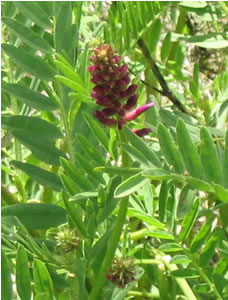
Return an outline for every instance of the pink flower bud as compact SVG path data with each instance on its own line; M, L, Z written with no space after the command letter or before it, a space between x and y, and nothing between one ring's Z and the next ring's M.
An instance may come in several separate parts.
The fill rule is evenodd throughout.
M133 120L137 118L140 115L151 107L155 104L155 102L152 102L148 103L127 113L124 118L124 121L128 122Z

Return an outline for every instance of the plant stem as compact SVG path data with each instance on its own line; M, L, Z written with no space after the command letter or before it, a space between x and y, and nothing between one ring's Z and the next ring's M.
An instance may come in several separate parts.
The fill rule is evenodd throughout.
M19 202L11 192L2 184L1 185L1 191L2 199L6 201L8 205L18 204Z
M146 59L147 59L149 65L151 69L158 81L162 88L161 94L166 97L169 98L172 103L181 111L191 116L196 119L200 122L199 118L187 107L184 105L182 103L174 94L170 89L165 79L161 73L155 61L152 57L148 48L142 39L140 38L137 43Z
M223 300L214 284L213 284L202 269L195 261L193 256L191 256L192 264L198 271L202 279L207 283L210 288L210 290L214 292L214 294L218 300Z
M177 282L181 289L184 294L188 300L197 300L197 299L188 283L185 278L179 278L175 277L176 282ZM177 266L175 264L171 264L163 257L165 256L161 256L161 262L166 266L168 270L172 272L173 271L178 270Z
M128 196L123 198L120 201L118 214L116 222L114 226L113 231L110 242L107 249L106 255L103 262L93 286L92 290L89 296L89 300L94 300L98 299L99 293L102 286L105 280L105 275L107 272L111 264L118 246L125 221L128 207L129 198ZM123 151L122 154L122 166L125 167L129 166L129 158L127 154ZM125 138L122 132L119 133L120 139L121 141L125 141ZM123 177L124 181L125 177Z
M159 294L151 293L143 292L135 291L131 291L127 294L130 296L140 297L141 300L141 297L145 297L153 299L157 298L160 299L160 298Z

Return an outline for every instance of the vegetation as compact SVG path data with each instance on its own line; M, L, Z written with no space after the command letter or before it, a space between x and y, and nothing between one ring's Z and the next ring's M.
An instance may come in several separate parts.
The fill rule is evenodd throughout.
M227 61L228 37L227 28L228 6L226 1L211 2L133 1L128 2L62 1L2 1L2 233L2 299L41 300L110 300L134 299L189 300L228 300L228 134L227 130L228 102L228 76Z

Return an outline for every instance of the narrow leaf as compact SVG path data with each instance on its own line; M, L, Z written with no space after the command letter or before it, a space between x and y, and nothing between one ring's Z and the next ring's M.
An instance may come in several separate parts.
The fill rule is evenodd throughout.
M140 188L150 181L150 180L142 176L141 173L139 173L135 175L122 182L116 189L114 193L114 196L117 198L121 198L131 194L135 192Z
M200 132L201 142L201 148L200 146L201 152L201 158L203 167L205 174L206 179L210 182L212 182L220 184L222 181L222 170L215 146L211 136L208 130L204 127L202 127Z
M185 124L183 120L179 118L176 128L178 145L183 159L187 170L188 170L189 174L193 176L194 177L200 178L202 173L202 167L201 163L196 147L193 143L188 132Z
M46 62L45 60L38 56L34 56L28 53L28 52L21 48L17 48L11 45L7 44L2 44L2 48L6 53L23 71L35 76L40 79L53 81L54 79L54 72Z
M154 226L160 229L164 229L164 224L163 224L155 218L143 212L133 208L129 208L127 214L128 216L137 218L145 222L150 225Z
M183 173L184 171L184 166L182 158L170 134L166 127L162 124L160 124L157 131L160 145L161 147L161 149L168 163L173 166L175 171L178 173Z
M159 218L161 222L164 222L165 220L166 212L168 197L169 188L168 187L167 181L163 180L161 186L159 196Z
M2 84L2 89L17 97L17 99L21 101L29 106L39 110L46 111L50 111L55 110L59 107L58 106L52 99L32 90L28 88L21 86L18 84L9 84L3 81Z
M48 42L37 34L31 29L30 28L25 26L18 22L9 18L2 18L2 21L6 24L10 31L11 31L18 37L26 44L34 49L42 51L46 53L52 53L52 50Z
M61 161L61 163L68 176L70 176L71 180L81 189L85 191L92 191L94 188L93 184L91 184L89 180L84 176L79 168L77 168L70 163L67 159L62 158Z
M17 161L11 161L11 164L15 167L23 171L33 179L39 183L39 184L50 187L54 190L57 191L61 191L62 186L60 178L56 175L50 172L36 166L30 164L24 163Z
M3 299L4 300L12 300L12 283L10 265L8 259L2 247L1 250L1 274L5 276L1 276L1 295Z
M212 258L214 254L216 247L217 243L219 242L220 238L222 235L222 231L223 230L219 229L215 231L209 239L206 244L202 250L200 254L200 266L203 267L207 266Z
M19 1L14 3L15 5L24 16L28 18L36 24L40 26L45 29L51 29L52 27L52 25L45 11L39 7L39 5L35 2L25 2Z
M104 130L93 117L89 114L85 112L84 114L83 112L84 117L90 128L94 134L97 138L99 142L103 145L107 152L109 151L109 140Z
M199 206L200 202L199 199L197 199L194 204L191 211L190 212L184 219L182 223L182 228L180 233L179 236L180 241L184 241L188 236L190 232L193 227L198 215L199 211Z
M140 152L143 153L143 154L149 163L151 163L156 166L159 167L161 166L161 163L158 157L155 153L155 152L150 149L143 140L143 139L139 137L130 130L125 126L123 130L127 138L132 145L133 146Z
M5 217L10 216L14 216L18 217L23 224L30 229L43 229L45 230L51 227L55 227L64 223L66 223L66 210L59 206L52 204L30 203L25 203L27 204L21 203L23 204L17 204L2 208L2 216Z
M18 295L19 295L21 299L26 300L30 300L31 298L32 293L31 284L31 278L30 274L28 257L25 249L24 246L20 245L18 251L17 249L16 266L16 283Z
M40 136L47 139L57 139L63 137L63 136L60 130L55 126L51 123L47 122L47 121L37 117L31 117L18 115L15 115L11 116L2 116L1 121L2 119L2 125L3 129L9 130L24 131L24 134L30 133L35 135L33 136Z
M213 214L212 216L207 219L204 225L200 228L199 232L195 235L191 243L191 252L194 253L198 250L199 250L201 246L205 243L211 231L212 227L212 223L215 217Z
M31 134L27 134L25 135L23 131L12 131L12 134L23 144L32 151L34 155L35 155L41 160L49 164L56 165L60 165L60 161L59 160L61 156L65 157L65 153L60 150L54 146L52 142L47 140L40 137L37 137Z
M228 187L228 131L227 129L225 140L225 144L224 159L224 185L227 189Z
M47 293L53 297L54 293L53 285L50 274L49 273L44 263L37 259L35 259L33 267L34 285L35 290L37 294L40 293Z
M86 95L88 95L88 93L87 89L86 89L81 85L70 79L69 79L66 77L60 75L56 75L55 78L73 90L79 93Z
M83 86L83 83L81 78L79 74L67 63L67 64L57 60L56 59L55 63L67 78L68 78Z

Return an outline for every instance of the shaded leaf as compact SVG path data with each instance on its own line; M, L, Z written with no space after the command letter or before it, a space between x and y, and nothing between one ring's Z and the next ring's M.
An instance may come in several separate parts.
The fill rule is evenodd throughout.
M30 300L31 298L32 293L31 284L31 278L30 274L28 257L25 249L24 246L20 245L17 251L16 264L16 283L18 295L19 295L21 299L26 300Z
M143 177L141 173L139 173L135 175L122 182L116 189L114 193L115 198L119 198L127 196L135 192L140 188L150 181L150 180L144 177Z
M2 116L1 121L2 119L2 125L3 129L9 130L24 131L24 134L31 133L29 134L34 134L34 136L40 136L47 139L57 139L63 137L63 135L59 129L51 123L47 122L47 121L37 117L31 117L18 115L14 115L12 116Z
M46 53L52 53L52 50L48 42L37 34L31 29L27 27L16 21L9 18L2 18L2 20L13 33L18 37L26 44L31 47L37 50L39 49L40 50Z
M34 56L30 54L25 50L21 48L17 48L11 45L7 44L2 44L2 48L6 53L23 71L35 76L40 79L53 81L54 79L54 73L53 71L43 58L39 56Z
M23 171L33 179L39 183L39 184L50 187L54 190L59 191L61 191L62 186L60 178L56 175L50 172L36 166L18 161L11 161L11 164L17 168Z
M1 211L2 211L2 217L14 216L18 217L21 222L27 227L31 229L43 229L45 230L51 227L55 227L64 223L66 223L66 210L59 206L52 204L31 203L21 204L12 205L7 207L3 207Z

